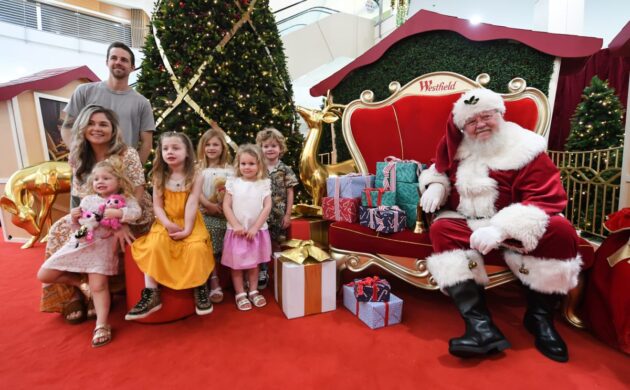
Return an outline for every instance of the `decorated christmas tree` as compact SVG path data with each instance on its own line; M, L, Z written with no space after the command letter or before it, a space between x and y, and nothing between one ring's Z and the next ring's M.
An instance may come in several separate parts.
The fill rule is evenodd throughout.
M594 75L589 86L584 89L581 102L577 107L571 122L571 132L564 148L569 151L581 151L603 149L622 146L624 137L623 108L613 88L609 87L607 81L603 81Z
M282 44L273 15L266 0L237 0L233 1L201 0L171 1L157 1L144 49L145 57L136 89L152 102L158 134L165 131L182 131L189 135L195 145L198 139L214 122L225 131L236 144L254 143L256 133L266 127L275 127L287 137L288 151L282 159L297 172L299 156L303 139L297 128L295 111L292 101L293 94L288 73Z

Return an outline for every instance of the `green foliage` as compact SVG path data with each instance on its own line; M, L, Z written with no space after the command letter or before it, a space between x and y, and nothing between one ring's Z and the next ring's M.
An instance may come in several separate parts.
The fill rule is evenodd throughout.
M195 86L187 93L199 106L207 117L217 122L237 144L254 143L257 131L269 126L277 128L287 139L288 151L282 159L297 172L303 139L295 123L297 119L292 100L293 94L282 44L273 15L266 0L258 0L251 17L254 28L245 22L223 48L219 44L239 20L250 4L250 0L240 0L239 4L214 0L158 1L152 20L162 47L180 85L183 89L195 75L204 62L208 63ZM168 71L161 57L153 34L148 34L144 47L145 57L136 89L151 101L156 121L171 106L178 96ZM157 132L172 131L182 131L189 135L195 145L200 136L209 128L208 123L184 100L165 119L158 127Z
M358 98L361 92L368 89L375 93L375 100L382 100L389 96L388 86L391 81L398 81L403 85L422 74L439 71L449 71L461 74L473 80L481 73L488 73L491 77L488 88L500 92L506 92L509 81L516 77L524 78L528 85L539 89L546 94L553 69L554 57L537 51L519 42L502 40L480 42L470 41L457 33L448 31L434 31L409 37L395 44L376 62L357 69L347 76L332 92L336 103L345 104ZM338 127L337 146L340 162L350 157ZM324 133L319 153L330 152L330 135Z
M614 88L609 87L607 81L603 81L594 75L590 85L585 88L582 97L571 120L571 131L564 150L573 151L582 151L612 148L623 145L624 135L623 110L620 100L615 94Z

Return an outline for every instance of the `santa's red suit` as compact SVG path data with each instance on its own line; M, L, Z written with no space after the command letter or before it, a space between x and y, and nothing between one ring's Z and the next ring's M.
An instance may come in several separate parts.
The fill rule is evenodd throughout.
M479 284L487 284L488 278L483 266L485 257L487 263L498 264L504 261L521 281L532 289L545 293L566 293L576 285L581 262L578 252L578 238L572 225L560 214L567 204L567 197L561 183L559 171L545 152L546 142L544 138L511 122L503 122L491 148L480 149L466 138L461 139L451 161L440 173L435 164L421 174L420 187L424 191L431 183L441 183L446 189L443 206L429 230L435 254L427 259L428 268L441 289L472 278ZM486 226L493 226L504 232L507 238L499 248L482 257L477 250L471 250L469 240L473 231Z

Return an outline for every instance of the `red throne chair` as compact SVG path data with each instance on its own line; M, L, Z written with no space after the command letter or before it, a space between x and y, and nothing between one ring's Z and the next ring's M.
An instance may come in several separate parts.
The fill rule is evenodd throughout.
M418 77L402 87L397 81L390 84L391 96L379 102L373 102L373 93L369 90L362 93L359 99L348 104L343 112L342 121L343 135L359 173L374 173L377 161L382 161L388 156L411 159L430 165L430 161L434 156L437 144L444 132L446 122L455 101L467 90L485 86L490 78L486 73L478 76L476 81L451 72L435 72ZM338 262L339 268L359 272L371 266L376 266L413 285L423 289L434 290L438 288L426 266L426 258L433 252L428 233L415 233L411 230L385 235L355 223L335 222L330 225L328 239L332 256ZM509 93L502 95L506 103L505 119L514 122L545 137L550 127L550 109L547 98L541 91L526 86L525 80L516 77L508 85ZM489 289L517 279L507 267L486 265L490 280ZM564 315L571 324L580 327L584 326L575 311L582 283L569 294L564 306ZM589 243L581 239L580 251L586 269L593 263L594 249Z
M195 309L193 293L193 289L179 290L174 290L160 285L160 296L162 304L162 308L158 311L145 318L134 320L141 323L161 323L170 322L184 318L195 313ZM140 300L142 290L145 286L144 275L138 267L131 254L131 248L127 246L125 252L124 260L125 262L125 275L127 312Z

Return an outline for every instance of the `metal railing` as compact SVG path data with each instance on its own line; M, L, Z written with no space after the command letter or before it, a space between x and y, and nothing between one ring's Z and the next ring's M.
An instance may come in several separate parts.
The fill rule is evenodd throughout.
M50 5L33 1L21 0L0 0L0 21L17 25L27 28L88 40L105 43L110 43L114 41L120 41L131 46L131 26L113 21Z
M331 15L340 11L331 8L320 6L315 6L296 13L292 15L277 21L276 22L280 34L298 27L303 27L319 20L324 16ZM318 16L311 16L314 14L321 14ZM305 23L305 18L310 19Z
M560 151L548 151L549 156L560 170L563 184L568 196L568 204L565 212L566 216L582 235L603 239L607 234L603 226L606 216L618 210L623 150L623 146L609 149L578 152Z

